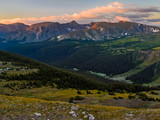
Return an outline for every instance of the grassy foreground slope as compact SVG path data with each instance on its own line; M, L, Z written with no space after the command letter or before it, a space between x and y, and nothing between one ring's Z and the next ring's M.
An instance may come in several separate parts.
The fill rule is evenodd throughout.
M67 120L84 119L89 120L87 119L94 120L94 119L101 120L107 120L105 119L112 120L116 120L125 119L129 120L133 119L140 120L158 120L160 117L160 109L129 109L121 107L114 107L110 106L104 107L105 106L85 105L81 105L71 104L63 102L49 101L34 99L31 98L13 97L4 96L0 95L0 119L10 119L14 120L21 119L34 119L38 120L43 119L50 119L58 120L63 119Z

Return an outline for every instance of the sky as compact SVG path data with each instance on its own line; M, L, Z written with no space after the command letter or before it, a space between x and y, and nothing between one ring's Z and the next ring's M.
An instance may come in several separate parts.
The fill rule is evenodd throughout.
M19 22L27 24L32 24L40 22L45 22L47 21L64 23L69 22L73 20L75 20L80 23L98 22L101 21L111 22L124 21L129 21L136 22L153 25L157 25L160 26L160 0L106 0L0 0L0 23L5 24L10 24Z

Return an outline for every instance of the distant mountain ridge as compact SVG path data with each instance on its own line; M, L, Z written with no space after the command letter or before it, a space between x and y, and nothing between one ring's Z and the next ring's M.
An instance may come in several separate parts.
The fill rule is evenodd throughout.
M29 26L22 23L16 23L14 24L10 24L6 25L4 24L0 24L0 37L3 38L9 38L10 36L14 36L23 32L23 30L24 32L26 28L29 27Z
M79 25L76 21L72 21L72 22L61 24L57 22L46 22L34 24L30 26L20 23L18 23L6 25L1 24L0 27L0 38L4 40L2 42L8 43L6 42L11 41L29 42L36 42L43 41L50 38L54 36L57 36L63 34L70 33L74 31L83 29L87 29L91 26L88 24L84 24L86 25L80 24Z
M121 21L116 23L102 22L92 22L88 24L79 24L75 21L71 21L73 22L65 23L61 24L57 22L46 22L34 24L30 26L26 25L22 23L18 23L6 25L4 24L0 24L0 39L1 43L16 42L20 43L37 42L43 41L48 39L51 40L57 40L59 41L67 39L82 40L92 40L96 41L101 40L108 40L118 38L125 36L137 34L145 34L160 33L160 27L156 27L142 24L138 23L129 22L125 22Z
M144 34L159 33L160 31L160 27L157 27L141 24L140 23L126 22L121 21L117 23L99 22L95 23L91 28L86 30L82 30L76 31L71 33L58 36L57 39L60 40L58 41L67 39L82 40L96 40L94 41L102 40L106 40L110 39L119 38L125 36L136 34Z

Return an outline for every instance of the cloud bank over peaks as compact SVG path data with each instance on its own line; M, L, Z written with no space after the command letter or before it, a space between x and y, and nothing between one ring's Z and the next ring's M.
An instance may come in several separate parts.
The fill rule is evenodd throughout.
M146 23L147 21L149 25L150 24L156 21L156 23L158 18L156 18L156 20L150 18L154 13L158 13L160 12L159 7L152 7L154 6L146 7L142 7L135 5L134 6L130 5L125 5L118 2L114 2L107 5L98 7L97 7L79 12L80 13L67 14L56 16L45 16L37 18L33 17L29 18L22 18L4 19L0 20L0 23L7 24L15 23L20 22L27 24L31 24L39 22L47 21L60 22L68 22L74 20L75 20L82 23L83 22L88 22L95 21L93 22L100 21L114 22L119 21L131 21L136 22L140 21ZM148 19L150 20L147 20Z

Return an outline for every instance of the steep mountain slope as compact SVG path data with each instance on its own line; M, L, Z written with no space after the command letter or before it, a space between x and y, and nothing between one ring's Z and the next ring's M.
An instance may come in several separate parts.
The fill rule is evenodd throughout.
M143 64L142 63L139 67L139 70L141 66L142 69L140 71L136 72L133 74L132 74L126 78L128 79L135 83L140 84L151 85L155 86L157 85L159 86L160 81L159 77L160 79L160 52L158 51L147 51L146 58Z
M67 39L84 40L93 40L97 41L100 40L104 40L118 38L125 36L136 34L145 34L156 33L160 32L160 28L142 24L130 22L126 22L112 23L102 22L98 22L94 24L90 29L77 31L73 32L72 33L58 36L57 39L60 40L58 41ZM53 37L52 39L54 39Z

